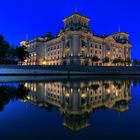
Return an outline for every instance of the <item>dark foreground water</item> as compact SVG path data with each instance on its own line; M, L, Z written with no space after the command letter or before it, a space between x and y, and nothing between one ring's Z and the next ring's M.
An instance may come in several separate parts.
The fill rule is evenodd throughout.
M22 140L20 139L29 140L53 140L57 139L64 140L87 140L85 139L92 140L117 140L140 139L140 77L114 77L89 77L91 78L83 77L78 78L56 77L0 77L0 140L11 139L16 140Z

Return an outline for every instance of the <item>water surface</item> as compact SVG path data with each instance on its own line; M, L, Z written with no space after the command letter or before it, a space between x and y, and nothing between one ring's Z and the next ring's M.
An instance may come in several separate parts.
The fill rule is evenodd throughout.
M49 140L56 139L66 139L75 140L79 139L84 140L89 139L93 140L108 139L108 140L115 139L140 139L140 132L139 134L140 127L140 77L0 77L0 137L2 140L7 139L24 139L29 140L34 139L45 139Z

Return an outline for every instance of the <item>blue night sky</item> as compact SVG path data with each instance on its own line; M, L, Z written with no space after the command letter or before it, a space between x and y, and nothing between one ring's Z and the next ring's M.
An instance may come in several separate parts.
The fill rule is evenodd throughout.
M140 7L139 9L140 4L140 0L115 0L117 1L111 0L38 0L40 1L34 0L2 0L0 6L0 32L11 45L17 45L20 41L25 39L27 32L30 39L39 35L43 35L50 30L54 35L64 26L62 20L66 17L73 13L76 6L79 13L89 17L91 20L90 24L92 32L96 34L111 34L117 32L119 29L119 24L121 27L121 31L124 31L130 34L130 40L133 45L132 54L133 58L135 57L140 59L140 40L139 42L140 34Z

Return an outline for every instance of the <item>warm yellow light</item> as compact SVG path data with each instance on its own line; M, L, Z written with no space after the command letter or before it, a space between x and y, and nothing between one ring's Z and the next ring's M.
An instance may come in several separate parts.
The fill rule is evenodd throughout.
M32 98L29 96L25 97L29 100Z
M70 94L68 93L65 94L66 97L70 97Z
M48 63L45 61L43 61L42 64L45 65Z
M82 91L80 90L82 89L78 88L78 92Z
M25 87L27 88L28 87L28 83L25 83Z
M88 96L86 95L88 94L85 93L81 94L82 99L83 98L86 98Z
M119 94L117 90L116 92L116 96L119 96Z
M82 82L81 81L80 87L83 88L84 87L84 83Z
M107 93L110 93L112 91L109 89L107 89Z
M110 55L110 52L108 52L108 55Z
M34 87L34 92L36 92L36 87Z
M71 92L73 92L73 89L71 87Z

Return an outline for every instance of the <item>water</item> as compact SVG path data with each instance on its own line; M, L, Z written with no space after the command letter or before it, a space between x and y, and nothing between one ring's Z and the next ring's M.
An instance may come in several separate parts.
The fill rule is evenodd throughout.
M106 139L110 140L119 139L139 139L140 137L140 77L79 77L0 77L0 139L17 139L32 140L48 139L46 140L59 139L75 140L79 139L81 140L92 139L99 140Z

